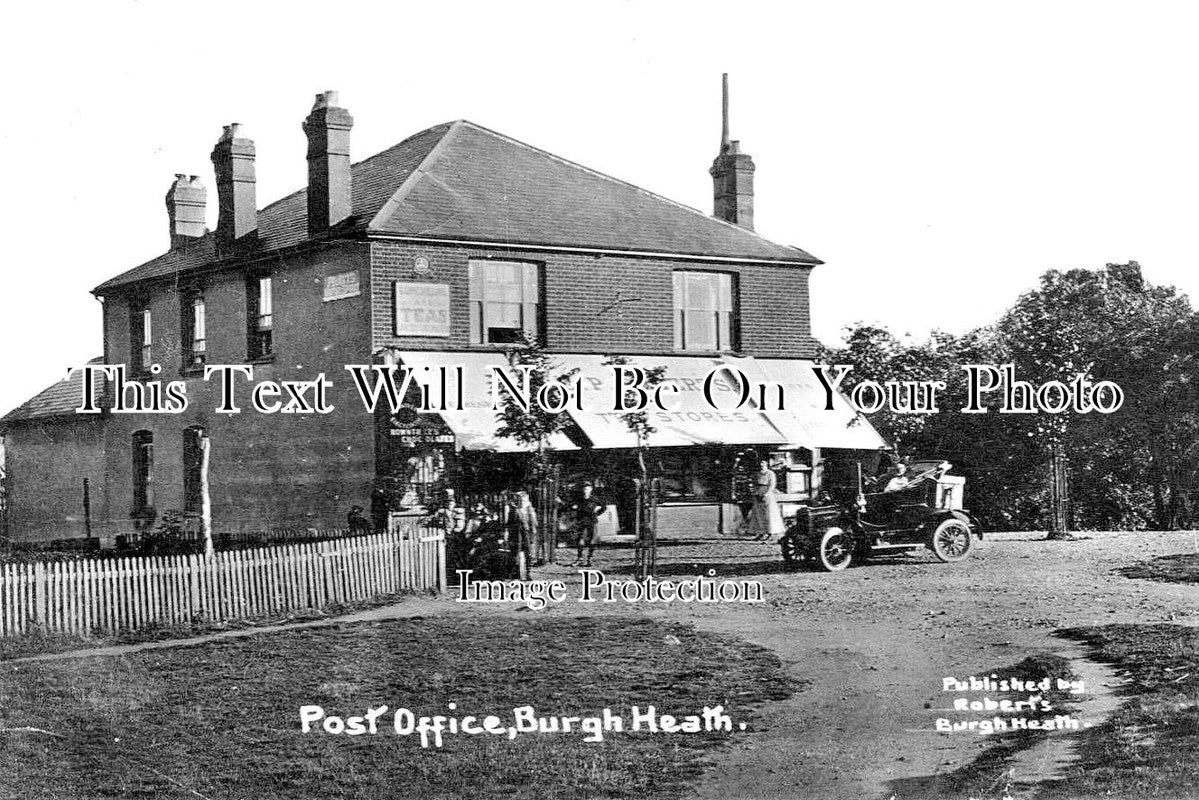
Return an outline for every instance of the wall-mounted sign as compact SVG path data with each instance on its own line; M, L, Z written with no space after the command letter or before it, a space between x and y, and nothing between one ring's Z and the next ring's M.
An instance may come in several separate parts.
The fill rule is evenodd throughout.
M323 300L327 302L356 296L360 295L359 275L357 270L340 273L326 276L324 280Z
M404 447L415 447L434 444L454 444L455 440L454 434L436 414L417 414L408 406L403 406L398 413L389 415L386 424L386 433L392 444Z
M418 275L428 275L431 271L430 263L428 258L424 256L417 256L414 261L413 272Z
M439 432L425 428L413 427L394 427L389 432L390 436L397 437L395 441L406 447L416 447L431 444L452 444L456 441L452 432Z
M395 332L396 336L421 336L444 337L450 336L450 304L448 284L395 282L394 286Z

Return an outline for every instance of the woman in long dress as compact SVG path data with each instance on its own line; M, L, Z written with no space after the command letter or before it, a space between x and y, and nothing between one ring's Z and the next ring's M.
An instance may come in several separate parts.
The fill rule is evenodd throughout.
M748 531L755 541L762 541L783 535L784 525L777 498L777 479L768 462L762 461L754 479L754 503L750 513Z

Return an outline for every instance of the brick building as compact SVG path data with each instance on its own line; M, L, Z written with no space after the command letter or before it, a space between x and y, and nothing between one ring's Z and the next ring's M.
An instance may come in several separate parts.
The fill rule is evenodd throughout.
M219 217L215 232L204 227L208 191L197 176L177 175L166 196L170 250L102 283L92 291L103 303L103 364L124 364L137 382L185 380L190 404L183 414L76 414L80 377L47 390L0 420L8 452L8 528L15 537L115 536L170 510L197 511L199 437L211 442L209 473L214 528L337 527L352 504L367 507L380 482L428 486L482 476L471 452L522 449L488 435L495 413L442 414L435 436L422 436L389 414L370 414L358 401L343 365L377 363L484 364L499 360L522 334L534 336L567 364L594 369L603 355L619 354L687 376L728 358L769 375L816 354L809 323L808 275L821 262L801 249L772 243L753 232L753 162L726 133L713 165L714 217L463 120L435 126L356 164L350 161L351 117L333 92L321 94L302 125L308 140L308 187L259 209L255 189L255 146L235 124L226 127L212 152ZM878 436L841 407L819 423L792 415L782 423L752 413L747 435L709 415L662 426L660 467L680 505L712 506L727 498L689 473L744 444L803 450L807 468L817 466L819 447L876 447ZM249 364L257 381L307 380L322 372L334 383L331 413L217 414L219 381L203 379L204 365ZM594 419L580 419L567 461L579 469L596 469L595 450L628 448ZM138 393L108 382L108 401L117 392ZM249 405L245 384L238 404Z

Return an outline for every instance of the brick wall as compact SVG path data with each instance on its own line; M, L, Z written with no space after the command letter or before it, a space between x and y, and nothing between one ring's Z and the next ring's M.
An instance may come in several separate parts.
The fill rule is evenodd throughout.
M8 523L10 534L22 540L52 540L86 536L83 481L88 478L93 521L103 514L104 455L102 421L96 417L73 416L28 421L16 424L5 433L7 484L9 492Z
M680 269L725 271L739 276L742 353L749 355L803 358L815 356L815 342L810 333L808 282L810 267L699 263L681 260L556 253L476 247L426 245L378 241L371 243L372 330L374 347L391 346L424 350L469 348L468 286L467 263L472 258L501 258L542 264L545 328L549 348L566 352L618 352L630 354L673 354L673 270ZM393 286L396 281L449 284L451 302L451 335L447 337L397 337L394 332ZM417 275L412 268L419 256L429 261L429 274Z
M186 380L190 405L183 414L111 414L106 425L102 532L112 534L129 531L132 506L132 439L134 431L147 430L154 434L154 507L159 511L183 508L183 431L194 424L206 428L211 440L210 478L214 526L216 530L261 529L271 526L343 527L351 504L368 507L374 468L374 421L360 405L344 364L370 363L368 249L365 244L349 242L276 262L267 269L273 278L274 359L254 365L254 381L310 380L323 371L335 387L330 397L335 410L327 415L260 414L250 406L250 384L237 378L239 415L217 414L219 379L206 382L196 373L181 374L180 300L186 286L170 282L154 285L148 294L154 325L154 360L163 365L162 380ZM247 362L246 269L208 276L204 284L207 325L207 363L243 364ZM113 362L130 355L128 309L138 301L115 295L106 299L106 338ZM352 270L359 272L360 296L324 302L324 277Z
M162 365L161 380L186 380L190 406L183 414L107 415L102 437L93 420L41 435L41 445L19 432L8 452L15 487L45 484L41 497L14 489L14 503L25 503L13 530L20 536L82 535L81 479L90 477L94 535L113 535L131 530L134 431L150 431L154 437L154 507L160 512L183 507L183 440L186 427L204 426L212 441L211 480L214 525L218 530L261 529L270 526L340 527L353 503L367 507L375 468L375 422L359 402L343 365L370 362L375 349L388 345L412 349L469 349L467 262L473 258L501 258L534 262L542 266L544 327L550 348L560 351L671 355L673 351L673 269L727 270L738 276L743 354L802 358L814 355L808 310L808 267L701 263L681 260L377 242L345 242L264 264L207 275L203 284L206 307L208 364L247 362L246 279L250 269L270 271L274 279L274 359L255 365L255 380L307 380L323 370L335 386L330 415L262 415L249 406L249 386L238 380L241 415L215 414L219 385L182 370L181 304L189 284L172 280L157 281L136 297L115 293L105 298L104 341L108 364L139 358L141 345L130 341L130 314L147 301L153 318L153 360ZM448 284L451 302L450 337L397 337L394 333L393 284L398 281ZM330 302L323 301L324 278L353 270L359 273L360 295ZM429 274L417 275L412 267L419 256L428 260Z

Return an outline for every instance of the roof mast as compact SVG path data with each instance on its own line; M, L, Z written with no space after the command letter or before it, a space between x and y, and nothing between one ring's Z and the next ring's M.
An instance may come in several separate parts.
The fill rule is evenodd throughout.
M755 168L751 157L741 152L739 142L729 138L729 104L728 73L722 73L722 139L718 155L709 171L714 181L714 207L713 216L738 225L748 230L753 230L753 174Z
M722 134L720 150L721 153L728 152L730 140L729 131L729 98L728 73L722 73Z

